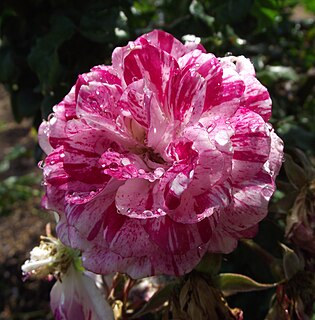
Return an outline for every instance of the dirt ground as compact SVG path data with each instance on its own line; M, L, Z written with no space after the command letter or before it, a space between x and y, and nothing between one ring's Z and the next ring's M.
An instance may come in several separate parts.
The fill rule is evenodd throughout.
M21 320L38 319L54 319L50 313L49 302L49 297L50 289L53 283L48 281L28 280L23 283L21 270L21 266L28 257L31 249L38 244L40 235L45 233L45 226L52 218L50 214L41 210L40 205L40 196L18 200L10 204L10 212L0 215L0 319L17 319ZM25 155L11 161L7 170L0 172L0 187L4 185L4 181L9 177L15 176L20 177L32 173L36 177L33 188L42 189L39 182L41 173L32 155L36 144L34 134L31 134L31 121L25 121L19 124L14 121L10 108L9 97L1 85L0 88L0 163L11 152L14 147L19 146L28 151ZM12 201L11 197L9 197L0 193L0 202Z

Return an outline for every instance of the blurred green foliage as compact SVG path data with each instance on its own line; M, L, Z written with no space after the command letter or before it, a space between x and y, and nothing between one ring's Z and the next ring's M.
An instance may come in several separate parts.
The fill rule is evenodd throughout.
M35 127L51 112L52 106L60 101L75 82L78 74L88 71L92 66L103 63L110 64L111 54L115 47L124 45L143 33L156 28L166 30L181 40L186 35L194 35L201 38L202 43L208 51L220 57L229 54L250 57L255 66L258 78L267 86L273 101L273 115L272 122L285 142L286 148L298 147L308 154L315 154L315 7L315 0L109 0L93 0L89 1L77 0L1 0L0 5L0 82L5 84L11 95L13 112L17 122L28 116L33 118ZM273 270L269 270L264 260L257 256L248 261L249 256L253 257L252 249L243 242L235 252L227 257L223 263L223 272L239 272L247 275L260 282L274 282ZM285 217L278 215L276 210L261 224L260 231L255 241L281 261L281 247L274 244L284 240ZM270 297L274 293L270 291L265 292L247 293L230 297L229 304L245 309L245 319L263 319L268 311ZM14 203L16 195L22 196L37 196L37 191L31 188L31 177L10 177L0 186L0 197L10 202L0 202L0 213L9 210L3 204ZM274 198L274 207L284 199L287 191L280 188ZM0 170L6 170L10 159L6 158L0 164ZM9 157L19 156L24 151L17 149ZM284 179L283 185L289 181L282 172L279 180Z
M20 176L11 176L2 181L0 185L0 216L8 215L13 212L16 207L20 207L21 203L32 200L36 198L39 205L40 201L40 197L42 193L38 187L41 179L39 175L31 174Z

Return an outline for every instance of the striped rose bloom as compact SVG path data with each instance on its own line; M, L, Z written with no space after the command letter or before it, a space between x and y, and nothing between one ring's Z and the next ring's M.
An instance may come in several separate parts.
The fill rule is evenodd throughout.
M236 248L238 238L254 236L258 223L266 216L268 203L275 189L275 179L281 165L282 155L282 142L268 123L271 113L271 102L267 89L256 79L253 64L244 57L217 58L195 42L182 43L166 32L156 30L140 37L126 46L114 49L111 66L96 66L89 72L80 76L68 95L54 109L54 113L47 122L43 122L39 131L39 143L47 155L43 168L45 195L42 202L45 208L57 211L60 217L57 227L58 237L67 245L82 250L84 267L96 273L124 272L135 278L158 274L181 275L193 269L207 251L227 253Z

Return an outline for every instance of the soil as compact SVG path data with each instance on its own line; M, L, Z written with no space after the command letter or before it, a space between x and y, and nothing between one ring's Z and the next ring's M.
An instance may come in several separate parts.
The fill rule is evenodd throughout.
M23 277L21 271L21 266L28 257L31 249L39 243L39 238L41 234L45 234L45 225L52 220L52 216L48 213L41 210L40 205L40 196L20 199L9 205L10 211L5 214L0 214L0 319L17 319L21 320L40 319L53 319L49 306L49 294L53 283L45 280L29 280L23 281ZM4 181L9 177L20 177L31 173L38 179L34 179L34 185L30 187L41 190L40 180L41 172L38 168L33 156L36 144L36 136L31 129L31 121L26 120L19 124L15 122L12 115L9 101L9 97L2 86L0 86L0 163L11 152L14 147L20 146L29 151L16 159L10 161L9 166L4 172L0 172L0 187L4 185ZM0 193L0 203L13 200Z

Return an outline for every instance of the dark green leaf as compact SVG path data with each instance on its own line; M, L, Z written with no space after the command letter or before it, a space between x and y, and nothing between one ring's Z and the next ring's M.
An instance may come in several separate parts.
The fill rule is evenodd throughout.
M277 284L275 283L271 284L259 283L255 281L249 277L239 274L231 273L221 273L214 279L219 289L227 296L240 292L249 292L254 291L263 290L275 287Z
M283 250L283 266L285 274L286 279L288 280L290 279L296 274L304 268L304 264L303 262L293 250L283 244L280 244Z
M175 287L178 283L174 281L169 283L164 287L154 294L150 300L144 305L145 306L130 318L132 319L136 319L148 313L153 312L159 308L167 301L168 301L172 294Z
M296 163L294 161L290 155L286 153L285 158L284 166L287 177L293 186L294 186L298 189L299 189L306 185L307 181L308 181L307 177L303 168Z
M193 0L189 8L191 14L196 17L203 21L208 27L212 27L213 24L215 20L213 17L206 14L203 7L201 3L196 0Z
M96 42L103 43L107 43L113 41L117 38L115 31L115 27L119 21L120 25L127 22L121 16L119 8L114 8L108 9L104 8L92 7L87 13L83 15L81 19L79 28L82 35L91 40ZM124 29L126 26L124 24Z
M207 253L203 256L203 257L201 261L196 267L195 269L200 272L212 275L216 275L219 271L221 266L222 256L221 254Z
M52 16L51 25L51 30L44 36L38 39L35 46L32 49L28 57L28 61L31 67L36 73L39 79L41 86L41 90L43 94L47 94L53 87L56 83L62 68L60 64L58 53L58 48L73 35L75 28L71 20L64 16L60 15Z

